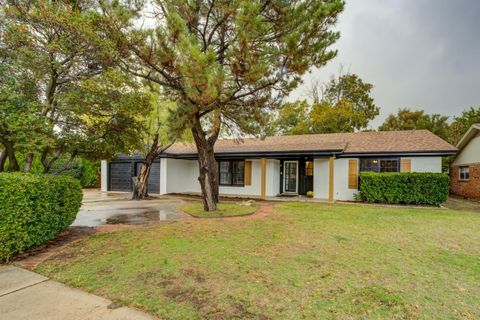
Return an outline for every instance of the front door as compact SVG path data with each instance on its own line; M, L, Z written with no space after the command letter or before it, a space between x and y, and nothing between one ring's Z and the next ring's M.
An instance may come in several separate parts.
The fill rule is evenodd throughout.
M298 161L285 161L284 164L284 192L291 193L297 193L298 191Z

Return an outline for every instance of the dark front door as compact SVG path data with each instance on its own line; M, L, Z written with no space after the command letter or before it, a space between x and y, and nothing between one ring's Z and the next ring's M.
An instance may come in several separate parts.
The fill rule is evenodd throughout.
M306 162L305 160L304 173L304 184L305 188L304 189L303 194L305 194L310 191L313 191L313 161L311 160L307 160Z
M284 192L298 193L298 161L285 161L284 164Z

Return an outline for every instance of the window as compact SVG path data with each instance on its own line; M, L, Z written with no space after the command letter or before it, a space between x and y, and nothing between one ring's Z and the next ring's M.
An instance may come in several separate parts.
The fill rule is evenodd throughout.
M245 172L245 161L219 161L219 181L220 185L244 186L244 182Z
M380 160L380 172L398 172L398 161L396 160Z
M305 164L305 175L308 176L313 176L313 161L306 161Z
M361 159L360 166L360 171L363 172L399 172L399 160L397 159Z
M231 184L231 177L230 162L226 161L220 161L219 164L219 172L220 176L219 183L222 185L226 185Z
M469 180L469 167L467 166L465 167L460 167L459 170L459 180L465 181Z

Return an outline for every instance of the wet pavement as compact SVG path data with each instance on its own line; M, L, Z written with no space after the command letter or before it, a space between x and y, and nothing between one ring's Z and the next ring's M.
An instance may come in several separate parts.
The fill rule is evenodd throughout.
M85 190L81 208L72 226L84 226L93 227L112 224L129 224L136 225L160 222L169 222L181 220L190 217L177 209L184 206L186 202L180 198L165 196L160 196L150 200L132 201L129 193L103 193L98 190Z

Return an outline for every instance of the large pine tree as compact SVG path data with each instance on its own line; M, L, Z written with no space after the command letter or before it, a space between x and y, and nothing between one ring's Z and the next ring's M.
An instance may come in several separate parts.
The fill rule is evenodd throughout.
M226 126L238 132L255 133L265 124L266 111L299 84L302 75L312 67L321 67L337 54L328 48L340 37L338 33L331 30L344 6L343 0L256 0L248 1L226 0L157 0L142 12L153 10L154 27L150 28L133 20L129 27L125 27L124 20L127 16L119 7L103 7L110 20L108 33L116 40L121 53L128 52L122 64L135 76L140 76L161 85L169 98L177 103L177 107L170 117L173 129L179 132L190 130L196 143L200 171L199 178L204 199L204 206L207 211L215 210L218 202L218 170L214 155L214 147L222 127Z

